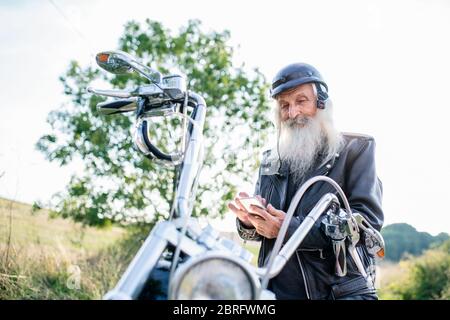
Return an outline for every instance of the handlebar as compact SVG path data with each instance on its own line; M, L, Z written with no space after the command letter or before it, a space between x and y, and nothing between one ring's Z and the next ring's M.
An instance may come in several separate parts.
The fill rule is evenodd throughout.
M125 99L113 101L108 101L97 104L97 109L101 114L105 115L109 115L134 111L137 109L137 100L134 98L130 99Z
M192 209L191 205L195 196L199 173L203 163L203 128L206 116L206 103L202 96L187 90L185 78L177 73L163 76L157 71L145 66L126 53L116 51L100 52L97 57L98 65L109 72L116 74L126 73L133 70L145 76L152 83L139 86L135 89L121 90L100 90L88 87L87 92L99 95L118 98L118 100L101 102L97 106L97 110L104 115L109 115L134 111L136 118L136 125L134 135L134 142L139 151L152 160L158 160L164 164L179 165L178 187L175 199L174 215L181 217L190 216ZM150 117L161 117L176 114L183 118L182 128L183 136L181 146L181 152L166 153L155 145L152 141L149 134ZM188 115L188 108L192 108Z
M184 99L177 98L171 99L164 97L153 95L160 89L156 86L142 86L132 91L120 90L99 90L88 87L88 92L100 95L116 97L129 97L123 99L107 101L97 104L97 110L104 115L112 115L134 111L136 114L136 125L134 137L134 142L138 149L147 157L152 160L156 159L166 164L177 165L182 161L184 154L182 153L187 153L187 145L183 141L184 152L166 153L153 144L149 136L149 123L148 118L158 116L166 116L177 113L189 121L185 134L192 136L193 130L196 124L203 128L203 123L205 118L204 111L200 112L200 117L198 117L198 110L199 106L206 107L204 100L201 96L191 92L185 94ZM178 113L175 105L185 102L180 109L183 113ZM184 112L187 107L194 108L189 116ZM175 92L179 98L180 93ZM172 94L174 92L172 87Z

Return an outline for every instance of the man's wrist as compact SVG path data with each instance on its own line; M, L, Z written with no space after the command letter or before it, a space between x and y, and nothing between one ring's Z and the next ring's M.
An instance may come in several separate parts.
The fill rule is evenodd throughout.
M249 227L245 227L241 220L240 221L237 217L236 219L236 223L238 232L241 238L245 240L258 240L260 237L253 226Z

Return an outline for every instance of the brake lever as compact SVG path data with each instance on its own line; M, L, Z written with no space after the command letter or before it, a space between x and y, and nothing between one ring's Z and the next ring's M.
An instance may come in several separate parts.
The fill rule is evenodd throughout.
M120 90L100 89L95 89L91 87L88 87L87 90L90 94L91 93L98 95L113 97L120 98L129 98L133 96L132 92L124 90Z

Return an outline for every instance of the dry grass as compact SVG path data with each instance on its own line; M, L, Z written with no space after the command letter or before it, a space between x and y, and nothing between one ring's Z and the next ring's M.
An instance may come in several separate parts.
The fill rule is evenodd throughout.
M0 198L0 299L99 299L109 289L113 286L139 246L139 240L126 232L122 228L114 227L103 230L85 227L67 220L59 219L49 219L47 211L42 210L37 213L32 213L31 206Z
M11 231L11 244L18 245L27 245L31 243L46 246L57 247L74 248L88 250L97 250L106 246L111 243L124 234L124 229L115 227L104 230L100 230L95 228L87 228L70 220L55 218L49 218L49 212L46 210L40 210L33 213L30 205L0 198L0 243L8 243L9 232Z
M383 288L387 286L394 281L399 279L404 276L404 271L400 263L388 261L382 261L377 264L377 288Z

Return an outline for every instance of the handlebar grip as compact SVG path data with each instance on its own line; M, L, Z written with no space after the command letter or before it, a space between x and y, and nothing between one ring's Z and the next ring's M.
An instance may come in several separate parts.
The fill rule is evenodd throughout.
M109 115L128 112L133 111L137 109L137 104L136 99L122 99L120 100L112 101L108 101L97 104L97 109L100 113L105 115Z

